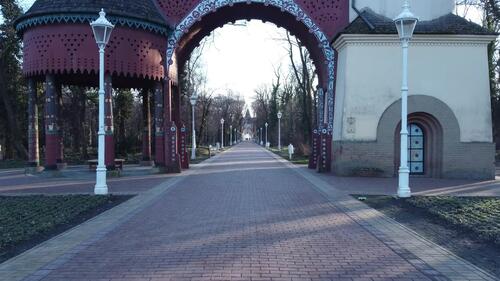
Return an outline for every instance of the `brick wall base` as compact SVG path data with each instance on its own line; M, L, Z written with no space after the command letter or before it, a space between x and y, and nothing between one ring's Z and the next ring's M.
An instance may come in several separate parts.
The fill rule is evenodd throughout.
M341 176L365 176L392 177L396 175L399 162L395 155L395 148L394 143L375 142L333 141L333 152L332 169L335 174ZM427 176L431 177L457 179L469 179L490 180L495 178L495 167L494 163L495 147L493 143L459 143L445 142L441 163L429 163L426 168L426 172Z

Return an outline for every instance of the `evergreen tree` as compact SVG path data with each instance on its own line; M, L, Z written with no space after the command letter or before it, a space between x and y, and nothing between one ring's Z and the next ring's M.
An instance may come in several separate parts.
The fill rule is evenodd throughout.
M27 154L26 145L26 134L23 134L27 118L26 111L27 98L25 94L25 84L22 76L20 63L22 59L21 54L21 41L15 29L14 24L15 19L22 15L22 10L16 0L0 0L0 5L1 11L4 21L0 26L0 113L0 122L3 136L0 137L6 140L6 150L10 157L20 157L25 158Z

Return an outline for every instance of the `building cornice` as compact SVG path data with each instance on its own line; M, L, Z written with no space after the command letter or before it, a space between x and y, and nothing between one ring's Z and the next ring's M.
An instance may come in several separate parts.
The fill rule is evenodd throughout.
M484 46L497 39L497 35L427 35L421 35L417 34L413 38L411 42L412 45L430 46L437 45L465 45ZM335 50L340 51L348 45L377 46L386 46L400 44L400 40L396 34L384 34L380 35L366 34L343 34L334 41L332 45Z

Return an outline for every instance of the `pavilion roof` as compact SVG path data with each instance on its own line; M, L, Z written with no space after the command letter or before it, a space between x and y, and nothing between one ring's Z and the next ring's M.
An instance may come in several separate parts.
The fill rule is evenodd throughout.
M18 25L18 31L31 26L46 23L75 22L79 21L81 22L91 20L97 17L100 10L104 9L111 22L125 25L124 20L129 20L128 25L131 26L141 27L141 23L148 23L154 26L166 28L167 26L165 21L152 0L77 0L37 0L27 12L16 21Z
M488 30L475 23L457 15L451 13L430 21L420 21L415 30L415 34L431 34L442 35L446 34L451 35L496 35L496 33ZM342 34L397 34L397 31L392 19L376 14L371 9L366 9L349 25L336 37Z

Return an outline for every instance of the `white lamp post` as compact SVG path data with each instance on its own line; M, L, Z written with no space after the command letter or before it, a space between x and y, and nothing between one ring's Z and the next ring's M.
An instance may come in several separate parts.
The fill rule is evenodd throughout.
M266 121L265 126L265 130L266 128L265 133L265 137L266 143L265 141L265 146L268 147L268 125L269 125Z
M190 100L192 107L192 144L191 159L194 160L196 159L196 148L197 150L196 141L196 136L195 117L195 112L197 100L198 99L197 94L192 94L191 98L190 96Z
M230 143L229 143L231 147L233 145L233 141L232 136L233 138L233 132L232 134L233 130L233 126L231 124L230 127Z
M224 148L224 124L225 120L222 118L220 122L221 122L221 148Z
M408 53L409 43L412 38L415 28L418 22L418 18L411 13L408 0L405 0L402 13L394 20L402 45L403 53L403 64L402 87L401 92L402 96L401 129L400 158L399 178L398 189L398 197L405 198L411 197L411 191L409 185L409 178L410 170L408 166L408 126L407 122L408 108Z
M104 115L105 107L104 68L105 48L109 41L114 26L106 19L104 10L102 8L97 19L90 24L97 44L99 49L99 117L98 146L98 165L96 171L96 183L94 191L95 195L104 195L108 194L108 189L106 181L105 150L105 119Z
M277 115L278 119L278 150L281 151L281 123L282 113L280 112L279 111Z

